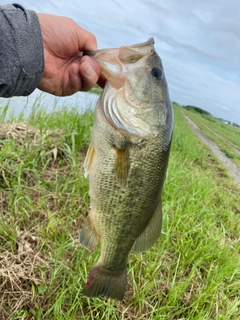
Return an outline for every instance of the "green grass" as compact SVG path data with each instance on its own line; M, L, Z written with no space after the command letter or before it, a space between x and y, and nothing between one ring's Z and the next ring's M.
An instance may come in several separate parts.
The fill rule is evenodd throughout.
M151 250L142 254L130 254L128 265L129 275L129 284L124 303L105 299L90 299L82 296L81 291L86 281L88 272L98 258L99 250L89 253L78 243L78 236L81 225L89 209L88 190L88 182L82 175L82 165L89 141L93 116L90 112L80 116L76 110L67 108L48 114L43 109L35 110L26 122L30 125L39 129L40 136L37 141L25 138L15 142L10 138L0 141L0 207L1 211L0 228L0 319L30 319L63 320L96 319L109 320L132 319L200 319L231 319L238 320L240 316L240 258L239 189L228 176L225 170L192 131L182 115L179 108L175 106L175 124L173 141L167 177L163 194L163 226L161 238ZM44 135L48 129L60 129L64 131L63 137L50 139Z

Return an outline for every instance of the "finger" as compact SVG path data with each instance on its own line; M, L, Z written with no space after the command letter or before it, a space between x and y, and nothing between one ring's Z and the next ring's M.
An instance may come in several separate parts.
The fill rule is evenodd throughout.
M80 73L82 80L82 91L87 91L91 89L97 82L100 76L101 70L101 69L97 62L92 59L88 57L84 57L81 59L80 68Z

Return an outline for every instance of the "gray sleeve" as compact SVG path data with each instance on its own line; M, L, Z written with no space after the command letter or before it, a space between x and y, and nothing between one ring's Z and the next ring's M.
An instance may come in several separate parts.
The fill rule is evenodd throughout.
M17 4L0 6L0 97L25 96L33 92L39 83L44 69L44 58L41 31L39 21L37 15L34 11L26 10L21 6Z

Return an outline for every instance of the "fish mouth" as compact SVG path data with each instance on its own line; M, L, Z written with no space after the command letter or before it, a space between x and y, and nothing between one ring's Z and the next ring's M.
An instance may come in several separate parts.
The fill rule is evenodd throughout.
M120 48L116 48L96 50L88 50L83 52L83 55L86 55L94 59L101 67L102 73L112 86L118 89L123 86L125 77L127 73L134 69L138 66L143 66L148 56L149 56L155 52L154 47L155 42L153 36L145 42L137 44L126 46L121 46Z

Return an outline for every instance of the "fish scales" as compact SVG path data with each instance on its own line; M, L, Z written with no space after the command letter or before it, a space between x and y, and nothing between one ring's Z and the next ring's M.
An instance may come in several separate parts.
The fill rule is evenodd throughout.
M90 297L104 296L119 300L123 299L127 283L127 257L133 246L136 252L146 251L155 243L160 235L162 214L161 209L161 194L166 174L171 142L173 123L172 108L160 58L153 48L153 42L151 38L147 43L116 49L108 49L87 53L101 64L103 74L107 77L107 81L103 93L99 99L96 108L91 142L85 162L85 173L89 176L90 213L83 225L80 234L80 242L90 250L94 249L100 239L101 249L99 260L89 273L88 281L83 290L83 294ZM124 63L119 59L122 53L124 57ZM112 68L112 63L117 65Z

